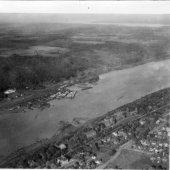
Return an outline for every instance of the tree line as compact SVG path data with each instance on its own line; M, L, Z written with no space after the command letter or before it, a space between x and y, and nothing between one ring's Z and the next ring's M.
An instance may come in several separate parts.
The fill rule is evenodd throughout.
M83 58L79 58L71 56L50 57L38 56L22 56L15 54L14 55L4 58L6 57L0 57L0 96L2 99L4 91L10 88L23 89L27 87L34 88L38 87L39 86L44 82L54 81L57 82L63 79L68 79L68 78L76 76L77 72L83 71L83 70L87 69L88 65L89 65L87 60Z

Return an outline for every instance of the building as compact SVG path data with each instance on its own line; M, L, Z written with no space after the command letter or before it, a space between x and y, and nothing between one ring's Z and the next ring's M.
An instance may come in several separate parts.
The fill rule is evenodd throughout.
M126 140L127 138L127 134L126 133L122 131L118 131L118 135L121 136L123 136Z
M117 132L113 132L112 135L114 136L118 136L118 133Z
M70 93L66 94L67 96L67 98L69 98L73 99L75 96L77 92L78 91L71 91Z
M15 90L17 89L8 89L10 90L6 90L4 93L5 97L7 97L9 99L14 99L19 97L23 95L19 93Z
M117 111L119 112L115 113L115 116L117 120L120 120L124 118L123 112L121 111Z
M96 135L96 131L92 130L87 132L85 133L87 134L85 134L87 138L95 137Z
M144 125L146 122L146 120L144 119L140 119L139 123L142 125Z
M3 93L6 95L8 95L16 92L16 89L10 89L8 90L7 90Z
M135 110L129 112L130 116L135 115L136 115L138 111L136 106Z
M111 117L110 119L106 118L108 119L104 119L103 123L104 123L106 127L110 127L113 123L113 118Z
M65 144L60 144L59 147L61 150L66 149L67 148Z

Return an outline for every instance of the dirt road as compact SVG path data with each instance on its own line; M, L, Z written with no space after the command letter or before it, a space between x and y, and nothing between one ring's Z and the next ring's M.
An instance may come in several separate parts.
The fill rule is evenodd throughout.
M123 149L131 148L130 147L132 143L132 140L131 140L127 142L120 147L117 151L115 155L110 158L107 162L100 166L95 169L105 169L109 163L112 163L120 154Z

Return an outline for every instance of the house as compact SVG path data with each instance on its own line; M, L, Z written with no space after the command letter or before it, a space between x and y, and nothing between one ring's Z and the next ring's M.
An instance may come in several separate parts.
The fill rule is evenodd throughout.
M104 123L106 127L108 127L112 124L111 123L109 119L104 119L103 123Z
M77 92L78 91L73 91L71 92L65 95L67 95L67 98L69 98L73 99L75 96Z
M65 144L60 144L59 147L61 150L66 149L67 148Z
M114 124L113 121L114 123L114 118L112 117L110 118L105 118L103 122L107 128L108 127L109 127Z
M58 94L54 94L49 97L52 99L54 99L57 95Z
M156 142L155 141L151 141L151 145L156 145Z
M99 165L103 163L102 162L98 160L96 160L95 163Z
M61 166L65 166L70 162L68 160L60 160Z
M162 135L162 132L160 131L159 130L157 134L159 135Z
M114 136L118 136L118 133L117 132L113 132L112 135Z
M142 146L137 146L137 147L140 151L142 148Z
M151 112L152 109L152 106L150 105L149 104L148 108Z
M159 152L162 152L163 150L164 149L159 149Z
M159 124L160 122L160 120L158 120L157 119L156 124Z
M131 116L137 114L137 108L136 106L135 110L129 112L129 113Z
M107 142L110 142L111 140L110 136L109 138L108 136L106 139Z
M158 164L162 161L159 160L157 160L157 164Z
M117 111L115 114L115 116L117 120L121 120L123 117L124 119L123 112L121 111Z
M76 162L80 162L76 159L72 159L74 158L70 159L68 162L68 160L64 161L61 161L61 165L64 166L64 169L69 168L69 166L71 166L75 164Z
M87 134L85 134L87 138L95 137L96 135L96 131L92 130L87 132L85 133Z
M21 96L22 95L15 90L17 89L8 89L10 90L6 90L4 93L5 97L8 97L9 101L11 99L13 99L17 98Z
M159 150L158 149L154 149L155 153L158 153Z
M167 147L168 147L168 143L164 143L164 146Z
M164 131L167 129L164 127L162 127L161 130Z
M159 146L162 147L164 145L161 143L159 143Z
M150 157L150 158L151 161L155 161L157 159L154 157Z
M157 159L158 160L160 161L161 159L162 158L158 156Z
M96 156L93 155L91 158L92 159L94 159L95 161L96 157Z
M153 148L149 148L149 151L152 152L155 150Z
M144 125L146 121L143 119L142 121L142 119L138 122L142 125Z
M11 89L7 90L3 93L6 95L12 94L12 93L16 92L16 89Z
M122 131L118 131L118 135L121 136L123 136L126 140L127 138L127 134L126 133Z
M116 145L119 144L118 140L116 139L112 142Z
M162 158L162 162L165 162L163 163L167 162L167 158L163 157L165 158Z
M148 141L144 140L140 140L141 144L145 146L148 146L150 143Z

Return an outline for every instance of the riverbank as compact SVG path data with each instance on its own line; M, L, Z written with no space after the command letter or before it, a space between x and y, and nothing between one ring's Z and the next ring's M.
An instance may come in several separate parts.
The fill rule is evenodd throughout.
M29 110L23 113L12 114L8 112L0 115L0 151L1 155L5 156L13 152L19 148L29 145L39 140L50 138L57 132L58 125L60 121L67 121L71 122L74 118L79 117L92 119L118 107L153 92L170 86L170 80L169 82L170 72L170 60L163 60L165 61L153 62L131 68L127 69L114 71L101 75L97 85L95 85L90 89L78 92L74 100L57 100L57 99L50 101L51 107L47 108L43 110L37 109Z
M117 131L119 132L123 128L127 125L134 124L135 121L140 122L144 117L149 119L149 116L155 117L154 115L158 113L158 109L160 111L159 116L164 113L168 111L169 107L169 87L150 94L132 102L117 108L103 115L89 121L85 124L78 128L70 127L67 128L63 131L57 135L55 135L45 143L40 143L39 141L39 146L36 147L32 145L29 147L23 148L23 152L17 152L10 156L0 165L3 167L16 167L20 166L33 166L29 163L29 159L33 160L34 164L40 168L48 166L45 162L50 162L46 160L49 156L52 160L55 158L60 159L48 154L48 149L56 151L57 147L60 143L65 143L69 150L65 150L62 154L66 155L71 152L71 157L81 154L83 145L85 150L89 147L92 147L95 142L99 142L98 144L102 149L104 144L101 143L101 141L105 141L106 143L105 138L112 134L113 136ZM133 138L133 135L126 132L120 134L124 134L125 139L121 139L112 149L117 148L129 140ZM36 161L40 160L35 156L39 153L41 155L48 155L48 157L43 157L44 161L42 163L38 163L39 165L35 164L35 160ZM93 131L97 131L91 136L87 135ZM107 148L107 143L103 152L106 154ZM98 148L96 151L95 146L92 150L97 153ZM112 120L108 126L107 120ZM127 112L127 115L122 114L123 112ZM106 126L99 126L104 123ZM113 118L117 120L117 122L113 121ZM19 161L20 157L22 156L22 160ZM47 151L43 150L48 147ZM90 151L86 150L85 154ZM147 130L144 127L143 131ZM130 133L135 133L135 130L132 132ZM127 127L130 132L129 126ZM126 134L126 133L128 134L128 139ZM87 160L87 166L89 166ZM90 154L88 157L91 158ZM25 160L24 162L21 161Z

